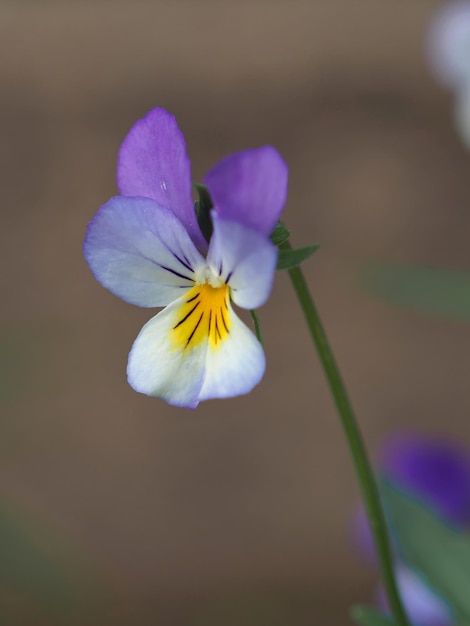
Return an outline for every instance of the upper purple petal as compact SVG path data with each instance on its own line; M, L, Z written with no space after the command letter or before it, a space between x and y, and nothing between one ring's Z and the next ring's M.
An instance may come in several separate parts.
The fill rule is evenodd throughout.
M380 465L382 470L401 485L434 509L450 522L462 526L470 524L470 454L457 444L452 442L417 434L403 434L388 441L381 454Z
M163 109L155 108L135 123L122 143L118 156L117 181L120 193L125 196L136 196L152 198L162 207L169 209L176 215L186 228L197 248L202 252L206 252L207 244L199 229L194 209L191 193L191 179L190 162L187 156L184 138L173 116Z
M274 228L282 212L287 195L288 167L277 151L272 146L265 146L260 148L243 151L226 157L206 174L204 181L209 190L218 215L223 219L240 223L269 236Z

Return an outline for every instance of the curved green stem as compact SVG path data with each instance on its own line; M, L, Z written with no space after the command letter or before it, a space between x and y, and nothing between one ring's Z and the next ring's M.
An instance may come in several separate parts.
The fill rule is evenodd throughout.
M299 267L289 269L289 274L298 299L305 316L308 327L317 351L339 414L353 460L360 486L379 561L384 584L390 607L396 622L401 626L410 626L398 590L393 564L393 558L386 526L386 522L377 486L356 419L337 365L305 279ZM285 250L291 249L290 243L286 242L278 247Z

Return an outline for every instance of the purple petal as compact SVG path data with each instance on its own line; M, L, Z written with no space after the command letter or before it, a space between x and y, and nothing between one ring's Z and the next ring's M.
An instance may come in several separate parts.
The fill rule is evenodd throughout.
M271 145L259 148L240 152L226 157L206 174L204 181L209 190L218 215L224 219L240 223L269 236L274 228L281 214L286 200L287 190L288 171L287 166L277 151Z
M165 306L177 299L194 285L195 273L204 263L204 259L197 250L184 227L172 212L157 205L154 200L147 198L136 198L119 196L112 199L102 206L88 226L83 248L85 258L97 280L114 294L130 303L145 307Z
M264 304L271 292L276 267L277 255L277 249L267 237L254 230L239 223L222 219L213 211L212 215L214 230L210 243L207 261L214 273L219 275L223 281L230 285L232 292L231 296L236 305L246 309L252 309L257 308Z
M402 433L387 440L381 451L378 470L386 474L398 484L433 509L448 521L459 527L470 526L470 453L455 443L419 434ZM357 546L362 556L370 562L374 560L375 549L368 521L364 509L360 506L353 520L352 533L354 542Z
M417 434L403 434L388 441L382 452L380 466L384 472L424 502L433 508L450 522L462 526L470 523L470 454L455 443Z
M356 510L353 517L351 529L352 541L357 548L359 553L366 561L372 565L376 565L377 561L376 549L368 520L364 507L361 504Z
M451 626L454 622L450 608L445 601L438 596L420 577L411 570L402 565L396 566L396 573L399 590L404 606L406 612L411 622L415 626ZM381 609L389 613L388 603L383 589L381 586L378 591L378 604Z
M120 193L125 196L138 196L152 198L162 207L169 209L176 215L186 228L197 248L202 252L207 251L207 244L200 231L195 214L191 193L191 180L190 163L187 156L184 138L173 116L163 109L155 108L135 123L124 140L119 151L117 171L117 180Z

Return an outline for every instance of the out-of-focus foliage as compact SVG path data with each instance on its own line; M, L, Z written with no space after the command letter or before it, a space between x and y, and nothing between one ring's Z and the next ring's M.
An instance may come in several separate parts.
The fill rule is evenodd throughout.
M396 626L396 623L389 617L384 615L369 607L360 605L352 608L351 616L356 623L362 626Z
M369 265L364 268L361 277L361 281L367 292L377 298L403 308L464 321L470 321L470 273L462 271L385 263Z
M1 501L0 509L0 590L8 590L16 595L24 598L28 606L36 608L39 615L46 616L55 623L63 623L64 618L74 623L76 619L86 619L87 612L91 607L94 613L98 610L97 601L97 593L98 581L91 574L90 566L70 543L60 539L56 533L12 504ZM3 605L1 616L13 619L15 615L14 608L10 610Z

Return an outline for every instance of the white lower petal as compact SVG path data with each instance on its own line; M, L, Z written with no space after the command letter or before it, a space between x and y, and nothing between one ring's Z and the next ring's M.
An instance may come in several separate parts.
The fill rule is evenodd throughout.
M195 408L198 404L200 392L204 378L207 347L207 340L202 342L190 349L185 349L181 346L175 346L171 333L177 323L178 312L184 304L184 296L171 304L146 323L140 332L133 345L129 356L127 371L129 384L136 390L147 395L158 397L173 405L190 408Z
M206 284L196 286L149 321L142 329L134 343L129 356L128 367L128 379L131 386L141 393L162 398L172 405L193 408L202 400L231 397L248 393L262 378L265 368L265 358L261 345L254 335L234 313L229 301L230 290L225 286L215 288Z
M213 272L219 275L222 280L228 283L232 290L231 296L236 305L246 309L254 309L264 304L271 292L277 260L277 250L268 237L254 230L236 222L227 221L218 217L214 210L212 216L214 230L210 243L207 261Z
M265 357L261 344L255 336L229 307L230 326L229 332L219 346L208 345L205 366L205 377L199 396L199 400L205 400L213 398L226 398L249 393L262 379L265 369Z

